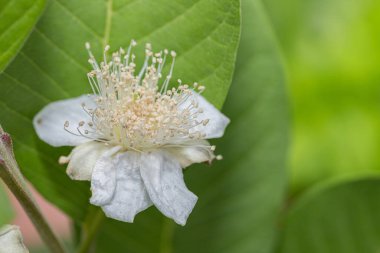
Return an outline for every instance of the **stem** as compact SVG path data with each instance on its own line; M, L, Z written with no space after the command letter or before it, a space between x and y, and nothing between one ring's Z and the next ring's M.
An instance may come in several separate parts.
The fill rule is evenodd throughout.
M161 243L160 249L160 253L169 253L173 252L172 245L173 236L174 236L175 225L173 221L167 218L166 217L163 221Z
M0 177L18 200L36 228L42 238L52 253L65 253L64 249L41 213L39 208L28 190L25 179L22 175L14 156L11 137L6 132L5 134L0 125Z
M86 224L88 224L88 227L84 227L84 237L77 251L77 253L88 253L93 245L94 240L97 235L100 228L104 221L105 217L101 208L97 208L87 220L86 218Z

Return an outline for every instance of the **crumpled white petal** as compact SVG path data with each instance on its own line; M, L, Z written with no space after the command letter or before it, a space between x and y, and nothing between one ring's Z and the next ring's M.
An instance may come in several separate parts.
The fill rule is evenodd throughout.
M27 248L24 245L21 233L18 227L16 226L10 225L6 225L0 229L0 253L27 253L29 252Z
M146 190L140 174L140 155L135 152L126 152L118 155L117 174L117 184L114 196L109 204L101 206L107 217L113 218L125 222L133 222L135 215L152 205L151 201Z
M180 144L182 146L174 147L167 147L165 150L172 154L179 162L182 168L185 168L189 166L194 163L211 162L215 157L214 153L208 148L204 148L210 146L209 142L205 140L195 140L193 141L188 141Z
M85 95L80 96L80 97L53 102L44 107L33 119L33 124L39 138L54 147L65 146L75 146L83 143L89 141L89 139L82 136L78 136L71 134L64 130L65 121L70 121L70 126L68 127L72 132L77 133L77 129L78 123L82 121L87 122L91 120L90 116L85 112L82 106L83 102L88 108L95 108L95 104L93 100L93 96Z
M200 121L204 120L209 119L209 123L205 126L201 124L194 127L190 129L190 134L199 131L206 135L204 139L209 139L222 137L226 128L230 121L230 120L210 103L201 95L195 92L191 92L194 94L186 100L181 106L179 107L183 109L188 107L193 100L198 103L200 109L203 109L203 113L201 113L197 116L197 120Z
M100 206L109 203L113 197L116 186L117 158L113 155L121 149L121 146L116 146L106 151L97 161L94 168L92 174L91 182L91 186L92 196L89 203Z
M156 207L165 215L170 218L174 219L175 222L181 225L185 225L188 217L197 201L198 197L188 190L184 182L183 177L182 169L178 161L165 152L159 151L141 155L141 167L140 172L150 198Z
M60 162L63 163L68 163L67 169L66 171L70 178L74 180L86 180L90 181L91 179L92 173L95 166L96 162L106 150L110 149L110 147L101 142L94 141L90 141L80 145L74 148L68 157L61 157Z

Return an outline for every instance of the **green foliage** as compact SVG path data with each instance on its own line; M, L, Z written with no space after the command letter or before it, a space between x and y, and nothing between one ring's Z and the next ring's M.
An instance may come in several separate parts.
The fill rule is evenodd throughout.
M380 73L379 69L380 63L380 2L376 0L353 1L337 0L289 0L285 1L265 0L273 18L288 60L291 82L291 90L294 115L293 147L291 156L292 182L293 188L300 189L307 187L311 184L328 178L352 174L364 174L370 171L380 171L380 119L379 115L380 103Z
M234 80L223 112L231 118L231 123L224 137L216 142L218 152L224 155L223 161L214 163L211 167L201 166L194 166L186 170L185 177L188 187L199 196L199 200L185 227L181 227L166 219L152 207L136 217L134 224L123 223L112 220L108 220L98 239L99 252L129 252L133 253L164 252L198 252L202 253L227 252L241 253L245 252L268 253L272 251L275 235L276 219L282 203L287 178L284 166L286 157L287 131L288 122L287 103L284 90L284 82L283 67L277 50L275 41L260 2L255 0L244 0L242 4L243 16L242 36Z
M182 1L160 0L131 1L111 0L106 2L102 0L70 1L51 0L47 8L25 46L16 58L0 77L0 115L4 128L12 134L15 144L16 155L24 174L43 195L75 219L80 220L84 218L88 204L89 192L89 184L71 181L65 173L63 166L58 166L57 160L60 155L66 155L70 149L58 149L52 148L38 140L31 123L33 117L43 106L55 100L76 96L89 91L86 74L90 70L87 53L84 47L85 42L90 42L96 55L100 56L105 45L110 43L112 49L128 46L131 39L135 38L140 45L135 52L141 60L144 54L143 47L145 42L152 42L153 49L160 50L166 47L177 51L178 56L175 71L176 77L180 77L184 82L197 81L205 85L207 89L205 96L216 105L220 107L224 101L231 81L240 31L239 1L222 1L204 0Z
M0 0L0 74L18 52L37 21L43 10L45 5L45 0Z
M279 252L284 253L359 253L357 252L374 253L379 252L380 246L380 221L379 217L380 207L379 197L380 191L380 177L372 177L352 180L348 180L341 182L332 182L315 188L303 196L291 209L286 219L283 238Z

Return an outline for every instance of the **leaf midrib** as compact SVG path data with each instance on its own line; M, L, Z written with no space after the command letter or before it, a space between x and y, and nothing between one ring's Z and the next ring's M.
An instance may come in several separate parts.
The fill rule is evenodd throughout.
M112 23L113 7L113 0L108 0L106 8L106 20L104 32L103 44L103 48L104 48L108 45L110 37Z

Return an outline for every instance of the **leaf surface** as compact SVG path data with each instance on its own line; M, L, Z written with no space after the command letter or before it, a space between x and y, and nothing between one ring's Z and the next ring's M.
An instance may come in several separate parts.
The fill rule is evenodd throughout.
M32 30L34 26L44 9L46 0L0 0L0 74L13 58L14 58L21 48L26 39Z
M349 180L339 180L343 182L332 182L325 184L321 184L316 186L302 197L299 200L291 209L286 219L283 237L279 252L284 253L352 253L363 252L374 253L379 252L380 246L380 221L379 217L380 207L379 197L380 191L380 176L372 176L359 179Z

